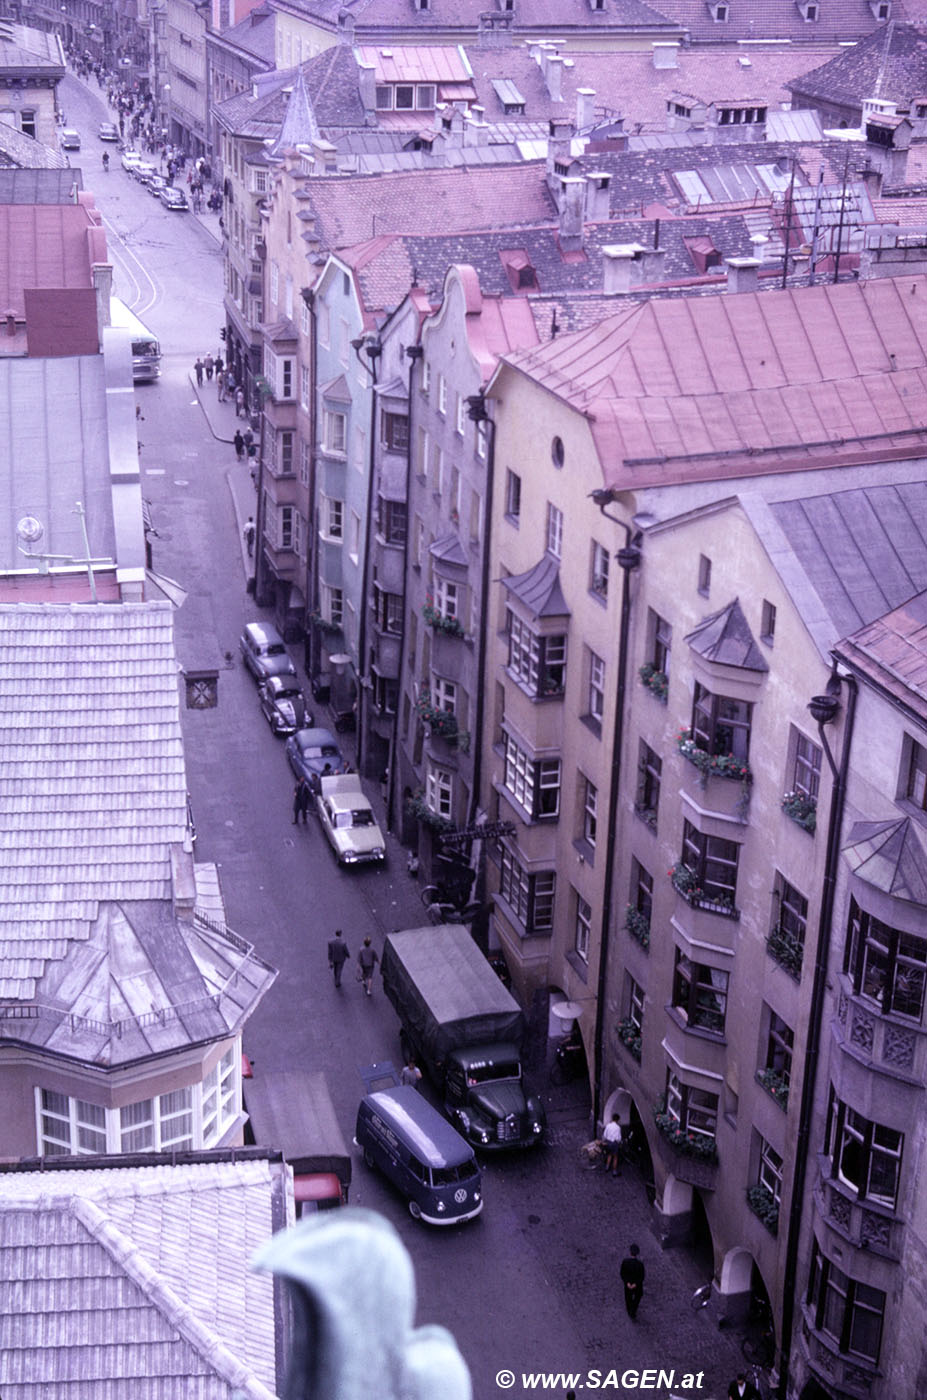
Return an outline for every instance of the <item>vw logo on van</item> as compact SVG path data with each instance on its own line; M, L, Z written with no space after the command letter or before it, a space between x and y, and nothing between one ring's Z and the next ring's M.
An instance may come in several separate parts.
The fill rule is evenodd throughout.
M461 1205L467 1200L467 1191L463 1188L458 1188L454 1194L454 1200L456 1204Z

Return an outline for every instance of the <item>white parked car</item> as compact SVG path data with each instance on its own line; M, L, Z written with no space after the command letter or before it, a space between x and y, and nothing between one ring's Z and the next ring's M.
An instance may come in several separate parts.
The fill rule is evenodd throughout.
M127 150L122 153L121 162L123 169L131 172L137 166L142 163L144 158L141 153L131 150Z
M385 840L375 818L370 801L364 794L358 774L340 774L321 778L316 803L321 825L341 864L351 864L385 860Z

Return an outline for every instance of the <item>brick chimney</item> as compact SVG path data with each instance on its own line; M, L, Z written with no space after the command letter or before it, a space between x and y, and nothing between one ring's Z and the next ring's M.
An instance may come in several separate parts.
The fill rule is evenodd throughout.
M600 222L608 219L610 212L610 192L611 174L606 172L590 172L585 176L586 186L585 213L586 220L590 222Z
M550 99L555 102L562 101L562 73L565 61L559 54L548 54L545 69L545 79Z
M465 115L466 123L464 130L464 144L468 146L483 146L489 143L489 125L485 119L485 110L482 106L474 105Z
M576 124L577 130L585 130L593 125L594 120L596 91L585 87L576 90Z
M746 257L732 257L725 260L727 271L727 283L726 292L731 293L754 292L758 291L758 271L760 264L759 259Z
M579 251L583 245L583 224L586 183L585 179L580 177L568 177L561 180L561 194L559 204L559 240L562 251Z
M657 247L650 247L643 250L640 261L640 275L642 284L652 284L663 280L666 255L666 249Z
M558 164L566 166L571 158L571 144L573 133L573 126L571 120L564 118L551 118L549 124L549 133L547 157L547 174L549 180L556 175L555 166Z
M353 47L355 38L355 17L343 8L338 12L338 43Z
M652 45L652 58L653 68L659 70L674 69L678 68L677 57L679 44L669 42L657 42Z
M113 268L112 264L94 263L91 269L93 285L95 290L98 334L102 346L102 330L111 324L111 297L113 278Z
M641 259L646 250L638 243L633 244L606 245L602 247L603 263L603 290L606 295L621 295L626 294L641 281Z

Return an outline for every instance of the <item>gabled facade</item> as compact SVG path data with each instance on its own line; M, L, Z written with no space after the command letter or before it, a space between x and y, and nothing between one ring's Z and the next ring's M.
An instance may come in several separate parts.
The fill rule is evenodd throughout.
M57 145L57 88L65 73L64 53L58 34L7 22L0 24L0 119L23 134L54 150Z

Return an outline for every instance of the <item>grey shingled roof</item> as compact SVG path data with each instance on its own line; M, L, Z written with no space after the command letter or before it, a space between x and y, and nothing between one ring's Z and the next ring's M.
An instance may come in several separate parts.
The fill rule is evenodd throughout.
M554 616L569 616L570 612L562 591L559 575L559 561L552 555L546 553L533 568L521 574L503 579L504 586L537 617Z
M927 35L913 25L891 22L823 65L790 82L791 91L805 99L817 99L861 109L863 99L878 98L893 101L906 108L911 99L922 97L927 89Z
M178 685L170 604L150 604L0 605L0 704L4 715L0 747L0 997L29 998L47 965L63 957L71 939L87 940L103 901L171 901L170 846L183 842L186 828L186 784L179 715Z
M57 168L0 169L0 204L23 204L28 205L73 203L75 185L78 190L82 189L82 175L80 169L63 167Z
M0 1173L0 1346L4 1400L106 1400L131 1394L133 1400L177 1400L181 1396L207 1400L271 1400L276 1393L274 1287L270 1277L250 1271L250 1257L282 1224L283 1168L261 1161Z
M853 824L843 851L844 857L859 878L890 896L922 906L927 902L927 853L917 829L909 817L879 822L860 821Z
M904 603L915 594L927 590L927 481L875 486L775 503L771 508L790 545L836 627L837 636L846 637Z
M768 666L754 638L738 599L735 598L729 605L706 618L684 638L690 648L705 659L716 663L759 672L768 672Z

